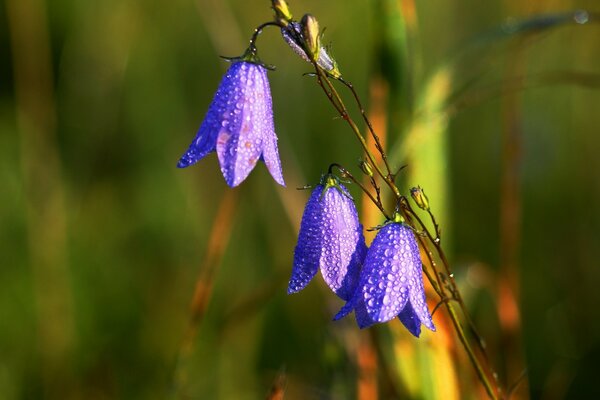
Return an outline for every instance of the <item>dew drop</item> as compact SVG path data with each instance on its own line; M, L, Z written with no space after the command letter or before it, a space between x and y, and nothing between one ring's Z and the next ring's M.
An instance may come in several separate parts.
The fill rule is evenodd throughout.
M589 20L589 13L585 10L577 10L574 14L574 19L576 23L581 24L586 24Z
M383 305L388 306L391 302L390 296L387 293L383 298Z

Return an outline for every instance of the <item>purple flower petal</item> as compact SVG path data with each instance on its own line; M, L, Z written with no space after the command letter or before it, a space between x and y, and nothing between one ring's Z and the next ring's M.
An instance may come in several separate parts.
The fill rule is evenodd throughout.
M322 196L323 212L322 227L325 231L322 242L320 265L322 276L330 288L342 299L349 300L352 296L358 282L358 273L367 251L364 239L362 226L359 222L356 209L348 191L341 184L339 189L333 187L326 190Z
M430 329L435 330L430 314L426 305L422 274L422 267L418 246L413 233L410 228L400 223L394 222L384 226L378 233L367 253L357 289L352 299L338 313L334 319L340 319L354 309L358 325L362 328L370 326L376 323L389 321L397 316L412 334L419 337L421 322Z
M209 153L216 150L224 178L229 186L234 187L240 184L249 174L260 158L264 160L271 174L278 183L284 185L277 145L277 139L274 129L271 94L265 68L256 64L238 61L233 63L222 80L203 122L195 139L178 163L178 167L183 168L193 164Z
M340 183L335 186L318 185L314 190L307 204L303 217L297 246L295 251L294 262L288 293L296 292L304 288L319 268L326 283L338 296L345 300L349 300L353 294L357 283L361 265L366 253L366 247L362 230L354 204L348 192Z
M420 335L421 329L421 321L414 311L409 301L405 307L400 313L398 317L402 323L417 339Z
M377 234L367 254L361 276L360 286L365 302L367 312L372 319L377 322L386 322L396 317L408 302L408 290L406 286L405 277L401 275L401 268L406 269L413 261L412 253L403 247L407 241L406 229L401 229L402 225L393 223L385 226Z
M412 279L409 280L410 286L410 304L415 314L422 324L432 331L437 331L433 323L432 318L427 306L423 280L422 273L422 265L418 248L414 236L411 231L410 233L413 238L414 246L418 249L414 253L414 264L415 268L412 273L413 274Z
M288 294L295 293L305 288L316 274L319 268L319 264L322 235L320 227L320 220L321 206L319 202L323 186L319 185L313 191L305 208L302 220L297 244L294 254L294 261L292 275L288 287Z
M223 105L227 103L227 95L223 95L236 88L228 88L231 82L224 79L221 84L210 106L206 116L202 123L196 136L186 152L180 159L177 165L178 168L185 168L196 163L211 152L215 151L216 138L222 123L218 110L223 109Z

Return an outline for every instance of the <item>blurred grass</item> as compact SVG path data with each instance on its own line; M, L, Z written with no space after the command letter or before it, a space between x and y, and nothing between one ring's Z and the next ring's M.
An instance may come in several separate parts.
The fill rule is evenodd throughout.
M15 0L0 7L0 250L0 399L131 399L162 398L169 393L172 369L189 320L189 307L199 270L208 248L210 229L226 189L214 156L187 170L177 170L174 164L195 133L226 65L217 55L236 55L255 26L271 17L268 2L218 1L122 1L86 2ZM353 398L357 395L355 351L360 335L351 321L329 322L340 303L329 295L318 278L300 295L284 295L302 205L308 194L292 188L315 181L331 161L354 167L359 149L311 79L300 76L310 68L284 47L276 31L264 31L259 43L263 59L279 67L270 77L287 189L277 189L261 164L236 193L240 202L231 227L231 239L215 277L213 295L190 355L182 398L264 399L276 378L284 371L286 398ZM600 338L597 250L600 246L600 174L596 77L600 72L599 25L592 23L585 26L570 25L544 32L524 48L522 73L527 77L571 70L591 79L554 79L517 93L523 154L519 172L522 204L520 265L522 334L531 398L597 398L596 377ZM504 359L495 299L497 273L500 267L501 141L504 96L493 89L511 77L514 50L507 41L478 49L446 74L437 72L467 41L487 35L493 27L538 13L558 13L579 8L600 12L596 1L554 0L527 7L516 1L464 2L449 3L416 2L413 16L409 2L380 2L401 6L408 25L404 43L392 42L405 54L391 71L400 75L390 112L388 145L416 126L425 134L445 133L436 146L422 144L429 157L405 144L396 155L396 166L409 162L410 184L423 184L437 213L445 213L444 233L459 282L497 366ZM369 100L380 25L372 1L321 2L306 0L289 4L298 19L304 11L317 15L345 77L354 83L363 99ZM457 382L458 398L480 398L461 349L449 344L446 354L429 342L449 332L426 333L419 342L407 336L396 340L397 367L406 380L398 386L410 398L434 398L446 382ZM49 95L56 103L54 135L34 144L21 140L33 118L20 113L17 52L45 56L13 45L15 26L28 35L40 28L49 45L50 90L26 79L35 102ZM53 222L61 213L50 212L51 222L32 223L29 215L50 206L48 196L32 197L29 167L38 174L54 174L42 183L64 193L64 259L55 259L60 272L40 281L36 259L59 249L61 225ZM474 98L439 121L423 121L418 111L446 84ZM9 24L9 4L40 6L43 20L32 27ZM58 351L56 365L43 356L49 349L43 325L72 338L69 351ZM72 298L70 308L44 301L47 292ZM444 367L457 359L462 367L455 375ZM51 283L65 273L65 287ZM388 328L376 327L377 335L386 337ZM57 165L46 161L55 151ZM62 377L50 384L48 376Z

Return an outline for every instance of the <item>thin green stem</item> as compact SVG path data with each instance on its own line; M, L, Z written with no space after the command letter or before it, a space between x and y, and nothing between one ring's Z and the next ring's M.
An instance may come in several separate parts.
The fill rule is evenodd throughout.
M276 26L281 28L283 26L279 23L274 21L270 21L260 25L256 28L255 29L250 41L250 48L253 53L256 53L257 50L256 46L256 42L259 36L263 29L269 26Z
M388 177L389 178L393 179L393 175L390 168L388 160L387 155L384 150L379 137L375 132L373 127L365 111L361 101L354 87L351 82L347 81L340 77L336 79L346 86L351 91L359 109L364 120L375 142L377 150L380 152L383 161L387 171Z
M423 222L413 209L405 198L403 198L402 207L406 214L410 214L410 219L416 220L422 230L426 235L429 240L434 246L439 257L444 267L445 272L450 284L453 298L457 301L475 339L481 353L486 368L491 374L496 384L497 391L502 392L497 380L497 374L491 365L485 344L474 323L467 310L455 280L445 253L442 248L439 240L435 240ZM442 298L446 296L442 285L442 294L438 293ZM429 259L435 269L435 263L430 256ZM424 242L419 238L422 246L427 250ZM439 275L436 269L436 279ZM438 278L438 284L440 283Z
M406 199L400 192L395 183L395 175L391 174L386 153L381 144L379 139L365 113L360 100L352 85L342 79L338 79L351 90L363 117L376 143L376 148L385 164L387 174L383 172L369 149L365 139L360 130L350 115L341 97L331 82L327 73L317 63L311 53L304 49L310 57L316 72L317 81L331 103L340 115L348 124L355 135L376 172L391 190L402 213L409 221L416 221L427 238L434 246L449 280L452 296L456 299L476 338L482 354L485 368L477 357L466 336L455 309L450 302L446 301L444 303L457 334L478 376L490 398L496 400L501 391L498 385L494 388L487 375L488 371L492 371L492 376L497 377L490 366L483 342L475 329L472 321L467 311L453 276L446 256L441 247L439 235L440 231L434 216L430 212L436 231L436 237L434 237L411 207ZM441 277L432 253L421 235L416 235L422 247L426 251L433 274L426 267L423 270L435 291L442 300L448 299ZM359 184L363 190L380 210L388 217L380 201L377 200Z
M470 359L475 368L479 378L483 384L486 391L491 399L496 400L498 399L496 392L480 362L476 356L466 337L465 333L454 308L450 302L446 302L445 305L458 336Z
M352 130L355 134L373 167L374 167L377 173L391 189L397 199L402 197L390 174L386 174L382 171L368 147L368 145L360 130L354 121L349 115L348 111L341 97L324 71L313 60L313 62L317 75L318 82L327 95L330 100L341 116L350 126ZM378 148L383 157L384 152L382 148Z
M461 343L465 349L471 362L475 369L478 376L490 398L494 400L498 399L496 392L499 391L497 386L493 387L487 375L486 370L476 355L469 343L461 323L455 310L451 303L446 301L447 297L444 287L440 280L435 261L425 242L423 237L417 234L417 239L425 251L430 265L434 272L435 279L432 279L431 275L425 267L423 269L432 286L442 301L443 301ZM409 215L406 209L403 209L405 216L419 218L414 215ZM487 368L489 369L489 364L486 357L484 361ZM456 292L453 287L453 294ZM419 219L421 225L422 223Z

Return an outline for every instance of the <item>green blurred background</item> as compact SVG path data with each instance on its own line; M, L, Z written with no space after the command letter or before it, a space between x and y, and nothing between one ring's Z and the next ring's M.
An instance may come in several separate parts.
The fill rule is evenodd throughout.
M257 399L284 388L288 399L374 398L362 389L361 343L368 337L376 350L375 388L379 398L449 399L484 396L462 351L441 313L435 315L439 333L426 332L419 341L385 325L360 333L351 320L335 323L329 321L341 303L327 291L319 277L299 295L285 295L297 231L307 193L294 188L315 182L332 161L355 169L359 148L311 78L301 76L311 68L289 51L275 30L266 30L258 41L261 57L278 68L269 73L286 188L278 188L261 164L239 188L229 190L224 183L214 154L187 170L175 169L176 162L194 136L227 64L217 56L240 56L255 26L272 18L269 1L215 0L121 0L85 1L4 0L0 12L0 399ZM600 264L600 156L600 27L593 13L600 11L598 0L492 1L292 0L289 5L297 19L306 11L318 16L345 78L353 82L370 110L379 101L388 143L395 165L409 164L402 186L421 184L429 194L435 212L443 222L444 241L458 281L503 383L514 383L526 365L527 375L514 398L597 398L600 349ZM577 24L568 10L590 10L588 24Z

